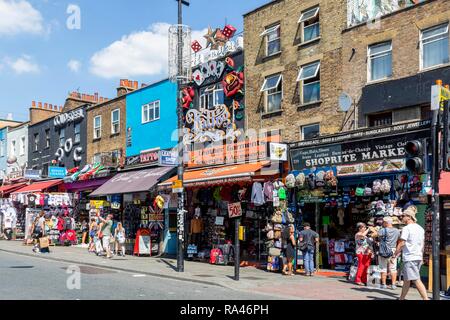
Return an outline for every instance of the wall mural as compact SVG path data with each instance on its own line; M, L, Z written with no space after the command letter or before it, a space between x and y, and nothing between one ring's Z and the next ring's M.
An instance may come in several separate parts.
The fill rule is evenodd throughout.
M68 138L64 143L62 147L58 148L58 149L55 154L56 157L59 162L62 162L65 156L70 154L73 149L73 157L74 161L78 162L82 160L82 156L83 149L81 146L74 149L73 148L73 142L72 138Z

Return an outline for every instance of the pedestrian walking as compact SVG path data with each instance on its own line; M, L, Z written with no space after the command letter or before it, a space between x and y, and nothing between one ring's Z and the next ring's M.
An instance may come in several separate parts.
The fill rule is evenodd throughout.
M295 239L294 233L295 231L294 227L292 224L283 230L283 236L282 234L284 251L284 256L286 260L286 263L284 263L282 273L285 275L294 275L293 270L293 264L292 262L295 256L295 246L296 248Z
M114 236L116 241L115 242L115 254L118 255L119 255L119 250L121 251L121 255L124 257L126 252L125 243L126 237L126 233L124 228L123 227L121 222L119 222L115 230L115 234Z
M355 234L356 250L356 255L358 260L357 275L356 273L355 284L363 286L367 284L367 279L368 271L370 264L372 256L372 251L368 240L369 240L368 236L369 230L365 223L361 222L357 224L357 233Z
M31 236L33 240L33 247L32 251L36 253L39 252L39 239L44 236L43 235L43 222L42 218L45 212L41 212L35 219L32 224L30 232Z
M390 273L392 284L390 289L396 290L397 272L397 266L398 260L394 256L396 250L397 244L400 234L400 232L397 228L393 227L393 221L391 217L383 217L383 228L379 230L378 235L379 243L379 266L381 274L381 289L387 289L386 281L388 272Z
M112 258L111 247L111 241L112 229L113 223L111 214L107 214L106 220L100 216L99 215L99 219L102 221L101 222L99 229L99 238L101 239L103 247L107 254L107 258Z
M423 300L429 300L427 294L426 289L420 278L420 271L423 261L424 240L425 230L417 223L416 214L418 209L414 206L410 206L403 212L402 221L406 226L402 229L400 238L393 258L396 258L402 254L402 258L403 266L402 270L403 284L400 300L404 300L410 288L411 282L413 282Z
M316 244L319 240L319 236L318 233L311 229L310 224L306 222L303 225L304 229L299 233L299 247L302 252L304 258L305 272L305 276L313 276L314 270L314 264L315 250Z

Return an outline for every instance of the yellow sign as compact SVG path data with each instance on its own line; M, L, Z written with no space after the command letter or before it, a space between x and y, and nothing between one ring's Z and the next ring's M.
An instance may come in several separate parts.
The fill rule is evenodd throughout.
M97 209L99 208L108 207L110 206L109 202L102 200L90 200L90 207L93 208Z
M239 240L241 241L245 241L245 227L243 226L239 226Z
M434 85L433 87L432 85L431 98L431 110L438 110L443 111L444 107L444 102L450 100L450 90L442 86L438 85Z
M172 192L175 193L182 193L183 191L183 184L181 180L175 180L172 185Z

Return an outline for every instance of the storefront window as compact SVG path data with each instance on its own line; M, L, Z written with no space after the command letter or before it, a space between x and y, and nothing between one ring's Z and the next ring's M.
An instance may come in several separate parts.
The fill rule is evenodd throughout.
M392 123L392 112L387 112L385 113L377 114L373 115L369 115L369 126L372 127L382 126L387 125L391 125Z

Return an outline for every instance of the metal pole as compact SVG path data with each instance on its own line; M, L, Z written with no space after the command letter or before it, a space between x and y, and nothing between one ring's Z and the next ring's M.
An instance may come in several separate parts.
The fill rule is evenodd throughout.
M432 200L433 208L432 231L432 265L433 271L432 275L433 295L433 300L440 300L440 272L439 259L440 255L439 248L439 182L440 175L439 140L439 110L433 110L432 137L432 146L433 150L432 154L433 158L432 165L433 163L432 173L433 195Z
M239 281L240 255L240 245L239 234L240 218L235 218L235 248L234 252L235 256L235 270L234 280Z
M181 180L183 186L183 176L184 172L183 161L183 138L182 133L183 123L182 119L183 115L180 96L181 82L181 78L183 70L182 66L183 60L183 51L182 6L183 5L182 0L178 0L178 67L177 90L177 100L178 122L178 171L177 169L178 176L178 180ZM185 234L184 229L184 190L178 194L177 231L177 272L184 272L184 238Z

